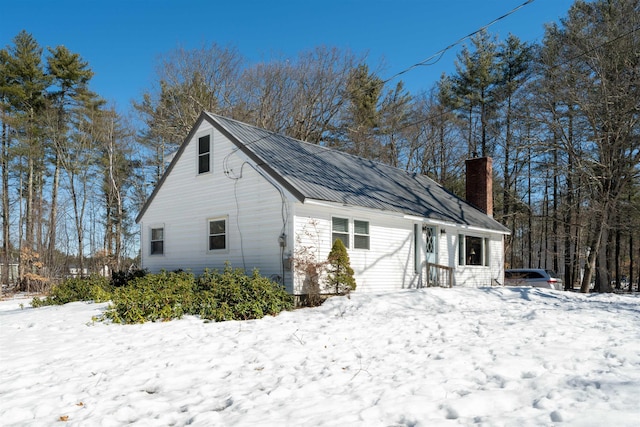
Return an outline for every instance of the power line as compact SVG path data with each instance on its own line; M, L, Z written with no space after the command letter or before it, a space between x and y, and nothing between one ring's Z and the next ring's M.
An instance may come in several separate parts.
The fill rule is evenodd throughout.
M548 67L550 69L556 69L580 58L590 53L631 35L640 30L640 26L629 30L610 40L604 41L593 47L580 53ZM385 83L401 74L421 65L432 65L425 62L438 55L442 56L442 54L465 39L469 38L498 21L512 14L519 9L536 0L529 0L516 8L498 18L476 31L461 39L427 59L385 80ZM455 108L446 108L435 114L427 115L421 119L410 122L394 129L398 131L411 127L420 125L428 121L439 118L455 112ZM317 145L311 143L287 136L277 132L261 129L263 131L269 133L253 141L249 141L243 144L247 147L273 135L282 136L300 141L306 144ZM292 160L324 154L324 152L316 152L310 153L308 152L288 157ZM241 149L237 147L225 156L224 164L227 165L230 157ZM318 146L323 148L329 155L334 149L318 144ZM230 176L231 169L225 166L225 170L229 178L238 179ZM350 155L354 154L341 151L341 152ZM376 162L383 163L375 160L367 159ZM257 127L253 125L249 126Z
M640 30L640 26L638 26L610 40L605 41L587 50L581 52L558 63L548 66L546 69L553 70L566 65L588 54L624 38ZM439 118L454 112L456 108L448 108L443 111L438 113L404 125L397 128L396 130L400 130L421 124L430 120Z
M408 72L417 67L422 66L429 66L435 64L443 57L444 53L463 42L463 41L471 38L475 35L483 31L499 21L504 19L517 11L527 5L534 2L536 0L528 0L510 11L499 17L475 31L459 39L453 43L422 61L415 64L395 74L383 81L384 85L393 79ZM429 62L436 58L434 62Z

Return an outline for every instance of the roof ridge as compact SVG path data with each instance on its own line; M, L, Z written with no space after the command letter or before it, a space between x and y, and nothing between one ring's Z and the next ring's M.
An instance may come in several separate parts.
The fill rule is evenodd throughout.
M444 189L443 185L427 175L421 173L408 171L399 167L388 164L378 160L371 159L334 148L306 141L296 138L274 131L262 128L258 126L235 119L206 111L204 112L215 119L218 123L222 125L221 121L230 121L242 126L249 127L260 132L265 132L277 137L283 138L300 143L313 148L315 150L321 150L330 153L337 153L340 155L356 159L360 161L364 161L381 166L386 169L394 170L412 177L418 177L429 180L434 184ZM248 147L255 142L243 142L244 147ZM305 153L304 156L310 155ZM228 132L230 130L225 127Z

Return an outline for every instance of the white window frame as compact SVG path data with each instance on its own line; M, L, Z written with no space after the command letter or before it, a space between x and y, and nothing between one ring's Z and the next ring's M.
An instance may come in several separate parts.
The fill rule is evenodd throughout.
M229 240L228 236L229 232L228 223L228 217L213 217L206 220L207 248L208 252L215 253L224 252L228 250L228 244ZM224 236L224 248L211 248L211 238L218 236ZM211 233L211 222L219 222L224 221L224 233Z
M421 269L421 263L422 241L421 224L414 224L413 230L414 236L414 269L416 273L419 273Z
M460 266L481 267L490 267L490 238L471 234L464 234L460 233L458 236L458 263ZM467 253L467 239L480 239L480 254ZM469 258L477 254L481 262L479 263L475 262L470 264ZM471 249L473 252L474 248Z
M353 243L354 249L361 250L370 250L371 239L370 234L370 221L357 219L353 219ZM357 233L356 222L362 223L366 224L366 233ZM358 246L357 241L358 241L357 237L366 237L366 247L362 247Z
M212 157L213 159L212 150L212 138L211 134L204 134L197 137L196 150L196 170L198 175L202 175L204 174L211 173L212 169ZM203 138L208 138L208 151L201 153L200 150L200 143ZM201 157L206 156L204 155L208 156L208 163L206 171L201 171Z
M350 230L351 232L350 223L350 219L346 217L336 216L332 216L331 221L331 246L337 238L341 239L345 245L348 250L350 247ZM346 231L336 231L334 227L335 225L334 220L344 220L346 224Z
M163 256L165 253L165 246L166 234L164 225L155 225L149 227L149 256ZM162 248L161 252L154 252L154 243L158 242L162 242ZM154 231L161 230L162 235L160 239L154 239Z

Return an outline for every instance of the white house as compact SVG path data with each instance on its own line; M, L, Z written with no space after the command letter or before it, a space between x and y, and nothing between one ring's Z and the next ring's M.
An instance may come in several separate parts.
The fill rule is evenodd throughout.
M179 149L136 220L141 228L141 266L151 271L183 269L199 274L206 268L222 268L228 261L233 268L258 269L262 275L282 280L288 291L296 295L305 293L305 274L295 267L291 260L305 254L321 261L327 258L334 239L341 238L347 246L359 293L421 287L431 283L459 286L485 286L503 282L503 237L510 231L488 215L454 195L429 178L376 162L294 139L230 119L204 112ZM490 161L479 159L482 179L474 178L472 188L478 183L490 185ZM491 190L485 187L485 209L491 209ZM475 168L475 159L467 165Z

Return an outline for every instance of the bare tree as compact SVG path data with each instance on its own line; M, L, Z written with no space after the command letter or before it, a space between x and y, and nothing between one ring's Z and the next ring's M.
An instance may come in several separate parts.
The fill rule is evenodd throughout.
M243 60L235 48L223 47L213 44L192 50L177 48L162 57L157 67L157 85L143 94L141 101L133 104L146 126L139 141L152 151L152 157L150 162L155 169L154 183L158 181L164 170L166 154L176 149L195 122L201 111L206 111L231 115L237 106L238 88Z
M640 136L638 102L640 98L640 58L635 53L640 45L640 36L637 30L640 24L640 3L636 0L600 0L589 3L578 2L570 9L568 18L562 22L562 27L553 26L548 29L547 42L559 43L563 47L558 57L558 66L567 65L562 75L557 77L565 87L566 104L576 106L576 113L581 115L588 132L580 153L574 152L575 146L566 144L567 139L563 138L564 148L572 157L575 166L585 177L585 188L588 192L588 205L592 213L588 226L587 244L589 252L581 285L581 292L588 292L597 265L597 286L600 291L611 291L609 272L606 265L606 245L611 225L614 221L619 199L638 176L637 166L640 161Z

